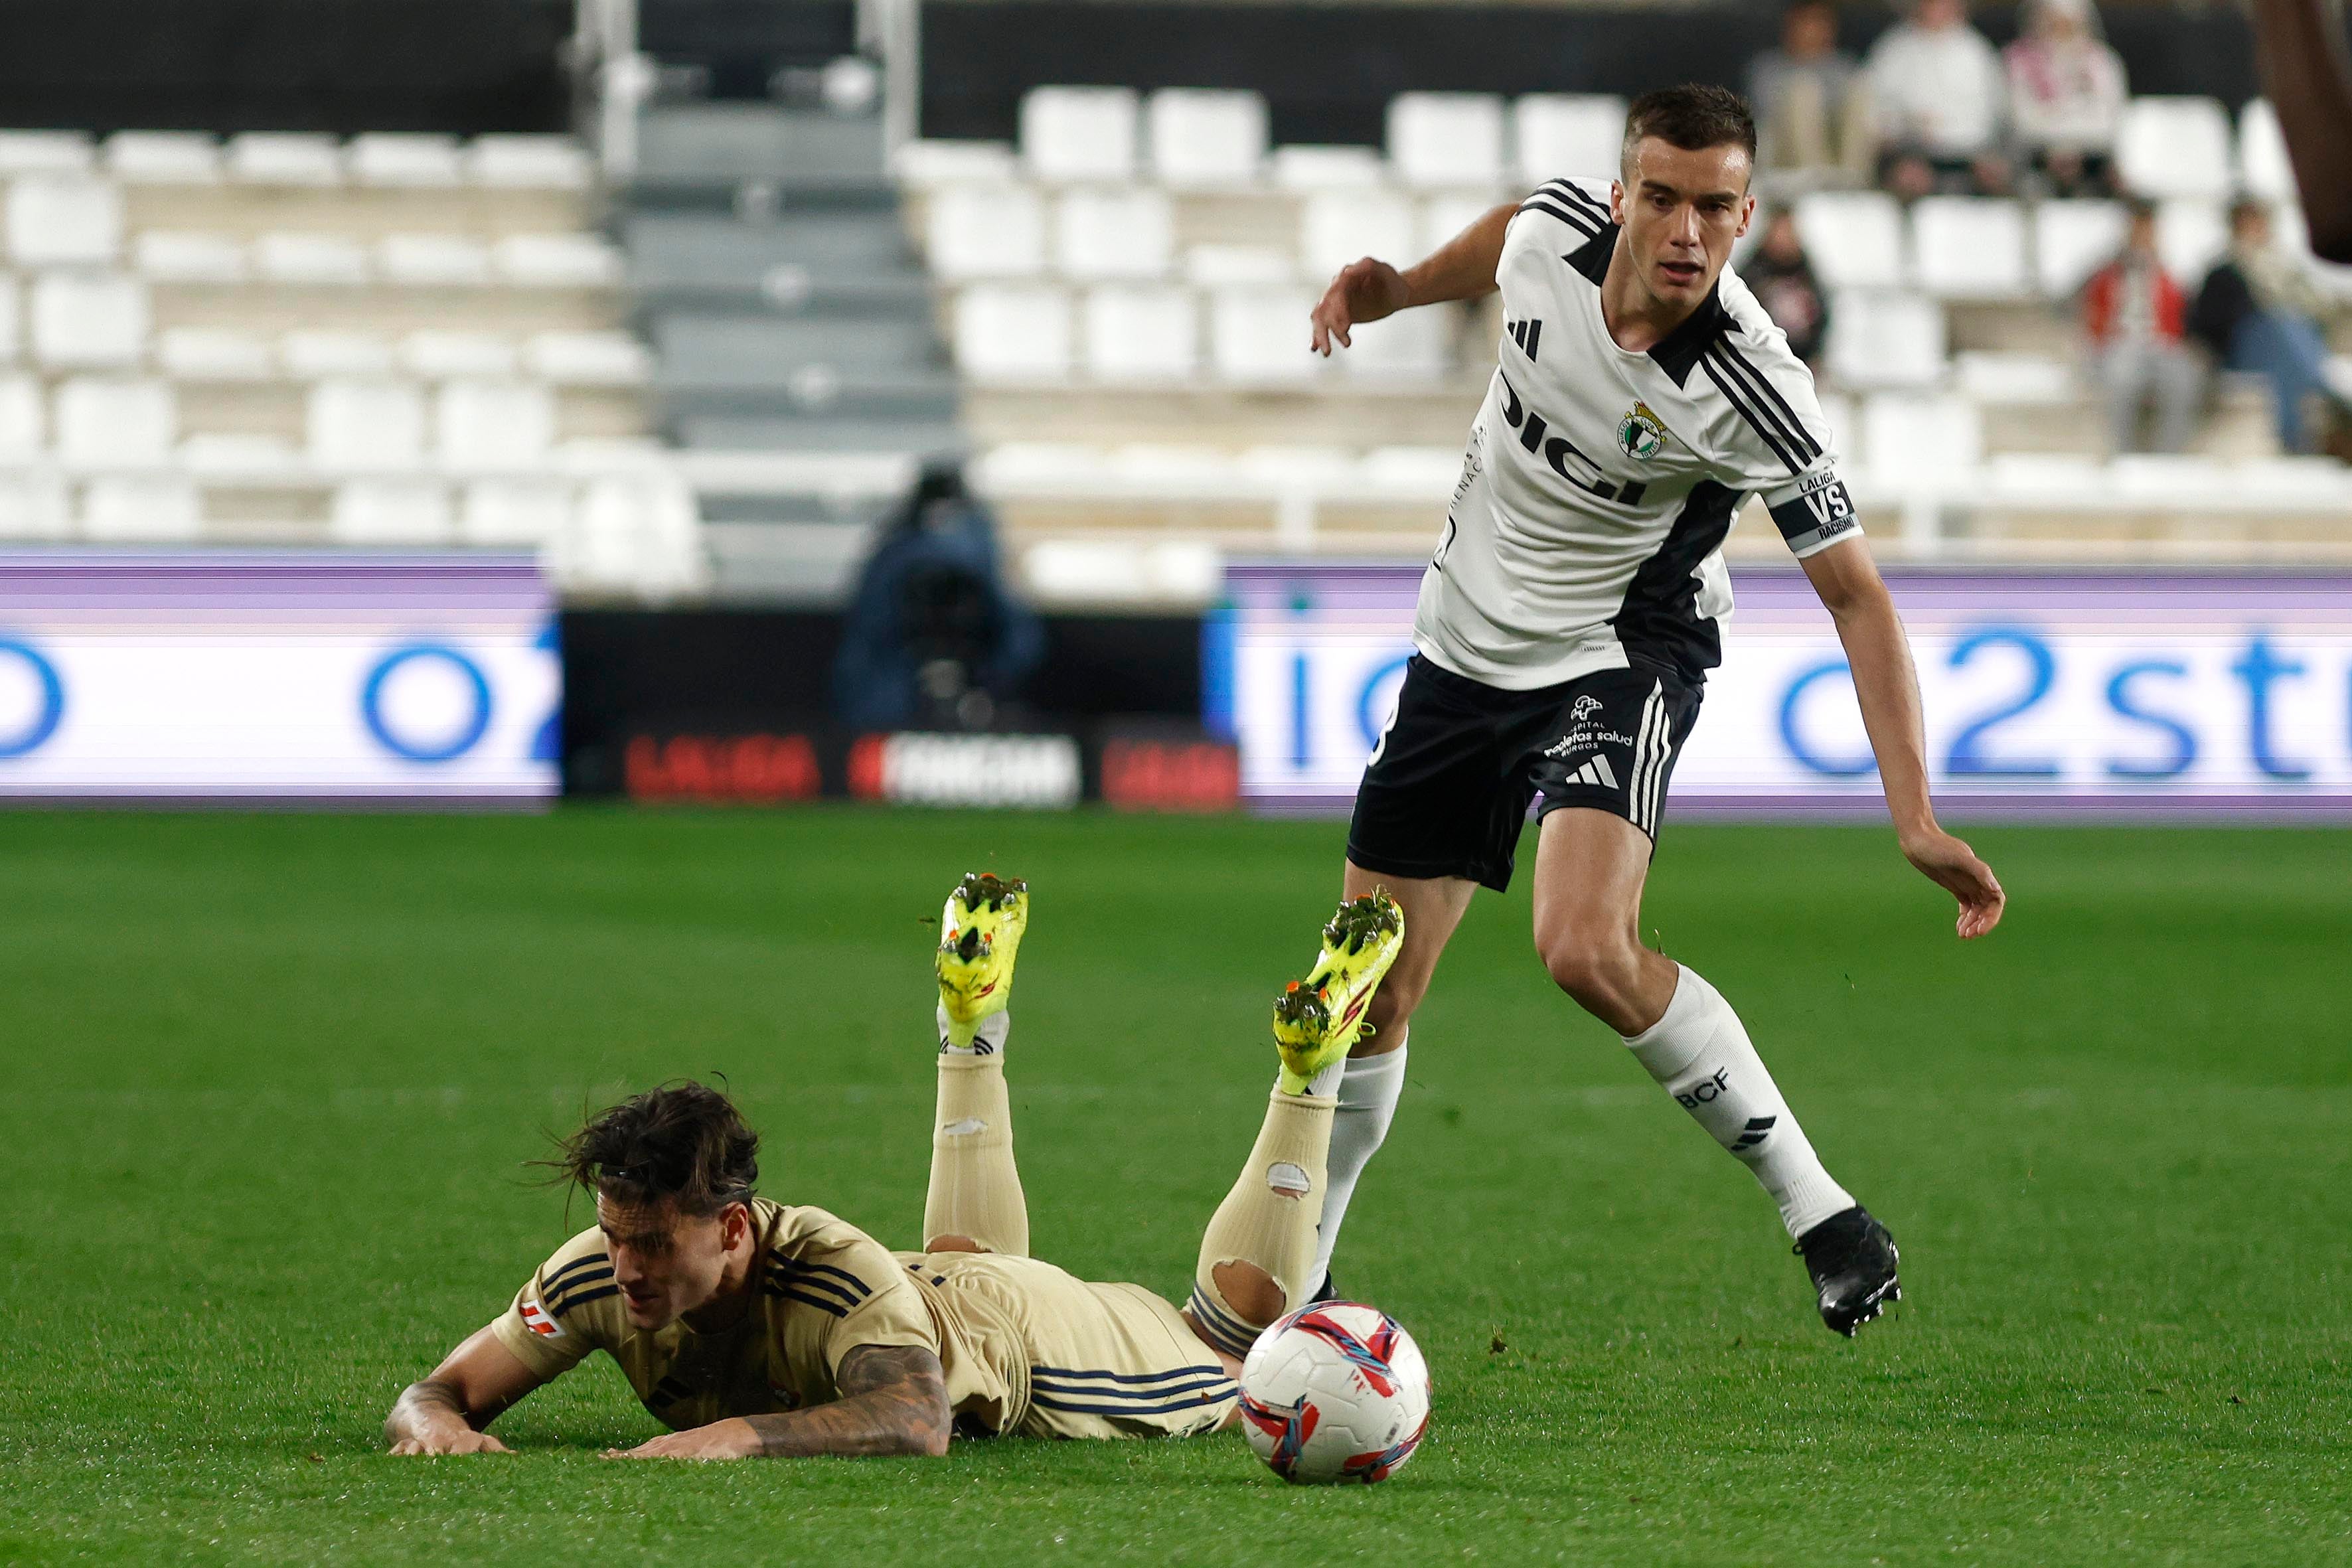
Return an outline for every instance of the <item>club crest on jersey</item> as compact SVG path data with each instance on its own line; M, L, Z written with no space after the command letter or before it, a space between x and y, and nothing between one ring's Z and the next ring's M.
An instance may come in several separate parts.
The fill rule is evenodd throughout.
M1638 460L1646 460L1656 456L1662 447L1664 437L1664 426L1645 403L1638 401L1622 419L1617 431L1617 444L1625 454Z

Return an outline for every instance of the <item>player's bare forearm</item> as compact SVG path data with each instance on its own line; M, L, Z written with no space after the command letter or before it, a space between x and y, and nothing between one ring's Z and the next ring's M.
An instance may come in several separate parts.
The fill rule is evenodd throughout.
M480 1431L465 1406L460 1389L450 1384L427 1378L403 1391L386 1419L383 1433L388 1449L394 1454L412 1455L507 1451L502 1443Z
M2344 22L2328 0L2252 0L2257 61L2262 84L2276 112L2300 189L2313 248L2324 259L2352 262L2352 52L2347 52Z
M859 1347L844 1358L836 1380L843 1397L834 1402L801 1410L730 1418L659 1438L612 1457L714 1459L745 1458L943 1456L947 1451L952 1428L942 1369L935 1353L924 1347Z
M1328 356L1335 344L1352 347L1352 327L1385 318L1410 307L1478 297L1495 290L1505 231L1517 208L1506 203L1490 210L1417 265L1401 271L1388 261L1365 257L1340 268L1310 314L1312 352Z

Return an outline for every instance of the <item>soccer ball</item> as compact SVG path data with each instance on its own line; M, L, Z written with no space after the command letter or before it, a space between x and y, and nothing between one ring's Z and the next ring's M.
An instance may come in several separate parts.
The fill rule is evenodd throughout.
M1421 1352L1403 1329L1381 1311L1361 1302L1319 1302L1279 1319L1258 1337L1244 1361L1240 1380L1240 1407L1249 1445L1278 1476L1294 1484L1374 1483L1386 1479L1411 1458L1425 1434L1431 1398L1429 1373Z

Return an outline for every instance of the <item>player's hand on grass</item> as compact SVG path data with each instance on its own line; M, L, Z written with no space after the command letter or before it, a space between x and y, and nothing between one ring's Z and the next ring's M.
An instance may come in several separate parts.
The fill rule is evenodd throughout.
M633 1448L606 1450L603 1458L617 1459L665 1458L702 1460L729 1459L754 1457L762 1449L758 1434L742 1419L731 1418L656 1437Z
M494 1436L466 1427L448 1431L436 1430L421 1436L411 1436L395 1443L389 1451L394 1456L430 1456L512 1452Z
M1328 357L1334 339L1342 347L1352 347L1350 330L1354 325L1383 319L1410 305L1410 291L1401 273L1392 265L1366 257L1339 269L1311 314L1313 353Z
M1988 933L1999 923L2005 907L2005 893L1990 868L1960 839L1937 827L1906 837L1901 847L1913 867L1952 893L1960 905L1956 923L1957 934L1965 941Z

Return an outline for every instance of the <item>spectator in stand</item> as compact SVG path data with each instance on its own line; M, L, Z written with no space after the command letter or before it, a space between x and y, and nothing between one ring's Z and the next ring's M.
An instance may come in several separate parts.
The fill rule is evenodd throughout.
M2270 210L2259 201L2241 198L2231 210L2231 247L2203 280L2189 317L2189 330L2226 369L2261 374L2272 384L2280 447L2290 454L2316 450L2315 435L2305 418L2306 401L2315 395L2335 403L2326 380L2328 347L2318 320L2326 308L2324 298L2299 260L2274 243Z
M1759 127L1758 172L1780 184L1867 184L1874 169L1875 145L1867 83L1856 57L1836 47L1837 12L1831 0L1790 0L1783 15L1780 47L1759 56L1750 68L1749 95Z
M2186 302L2182 290L2164 271L2158 249L2156 208L2151 202L2134 200L2125 248L2084 284L2082 299L2084 323L2092 349L2094 374L2105 393L2110 427L2110 455L2140 450L2177 452L2188 444L2202 388L2202 366L2184 341ZM2143 408L2152 403L2158 415L2153 445L2143 447L2137 437Z
M2104 40L2096 12L2089 0L2031 0L2024 13L2024 34L2004 50L2009 108L2014 137L2023 161L2042 173L2055 195L2114 195L2113 151L2127 97L2121 58Z
M1823 348L1829 318L1827 299L1807 258L1792 216L1784 207L1770 216L1756 255L1739 268L1739 274L1774 323L1785 332L1791 352L1812 366Z
M1880 182L1907 200L1945 189L2001 195L2009 186L2010 171L2002 152L2005 94L2000 57L1988 40L1969 23L1964 0L1916 0L1911 16L1882 35L1868 55L1868 76L1882 153Z

